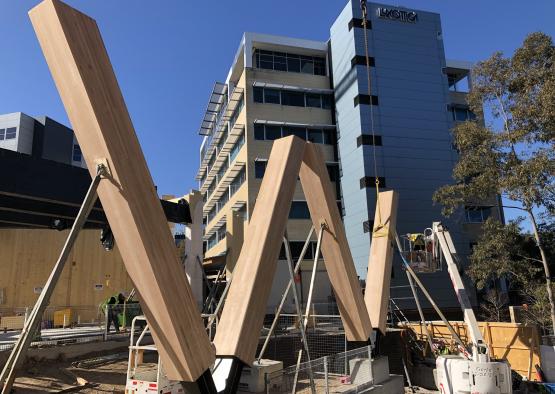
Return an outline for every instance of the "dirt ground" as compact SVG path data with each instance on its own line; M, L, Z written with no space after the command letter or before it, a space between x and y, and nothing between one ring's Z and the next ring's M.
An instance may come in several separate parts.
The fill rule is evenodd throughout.
M41 363L31 364L23 371L19 373L14 386L14 394L59 393L124 393L127 368L127 359L125 358L90 368L80 368L73 366L71 362ZM438 392L417 388L415 394L429 394ZM409 388L405 388L405 394L414 393Z
M123 393L125 388L126 375L127 369L127 359L123 359L93 368L87 369L73 367L70 362L60 363L51 363L50 365L38 364L27 367L26 370L19 374L14 386L14 393L18 394L51 393Z

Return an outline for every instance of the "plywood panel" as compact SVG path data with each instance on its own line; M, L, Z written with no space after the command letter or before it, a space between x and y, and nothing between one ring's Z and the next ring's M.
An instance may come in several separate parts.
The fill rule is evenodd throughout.
M335 191L330 180L320 149L316 144L307 143L300 171L300 179L310 212L314 228L318 230L323 222L327 226L323 234L321 249L325 264L336 298L348 341L368 341L372 329L354 264L337 204Z
M253 362L263 322L268 298L272 284L292 197L304 150L305 142L297 137L291 136L274 141L268 164L251 218L245 233L244 244L235 267L233 279L214 341L218 356L234 356L249 364Z
M48 311L70 306L83 323L100 319L98 305L109 296L120 292L127 293L134 287L126 271L117 246L111 251L105 251L100 242L100 230L86 230L81 231L71 252L68 261L56 286L49 305ZM0 313L4 316L22 312L27 308L32 308L39 295L34 289L43 287L57 259L69 231L26 229L5 229L0 231L0 264L5 274L0 276L0 288L3 292L4 296L0 305Z
M398 202L398 194L394 191L385 191L379 193L378 199L375 212L373 234L368 265L368 270L364 300L369 313L371 322L373 327L378 329L385 335L387 318L387 314L390 292L391 273L394 253L394 235L396 231L397 210Z
M500 359L508 361L512 369L518 373L523 377L530 380L537 380L537 376L534 371L533 366L540 363L539 332L536 326L526 326L520 323L490 322L478 322L480 329L484 334L484 339L491 353L490 356L495 359ZM435 339L442 339L447 343L451 343L451 347L455 347L454 341L444 323L440 322L433 322L428 325L428 330ZM458 323L452 322L459 334L464 343L468 345L470 344L467 325L462 322ZM414 331L418 338L423 341L426 340L425 331L420 323L411 323L406 326Z
M175 247L134 129L96 23L93 19L56 0L45 0L29 12L31 20L47 62L92 175L96 172L96 163L106 161L110 169L110 177L100 182L98 193L130 277L137 287L145 314L152 328L155 340L169 379L191 381L195 380L214 362L214 351L206 335L189 285L181 267Z

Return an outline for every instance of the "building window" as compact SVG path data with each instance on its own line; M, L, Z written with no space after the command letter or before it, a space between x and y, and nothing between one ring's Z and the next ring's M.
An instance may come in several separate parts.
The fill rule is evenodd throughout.
M231 150L230 154L229 155L229 163L232 163L235 159L244 144L245 139L244 132L240 137L235 143Z
M280 90L267 88L263 88L264 94L264 102L267 103L280 104Z
M253 87L253 98L254 102L261 103L265 102L264 101L264 93L263 88L254 86L256 87Z
M6 128L5 135L5 139L7 140L12 139L16 139L17 129L16 127L9 127L11 128Z
M254 165L255 178L258 179L262 179L265 173L267 162L266 160L255 160Z
M294 135L304 140L307 140L311 142L332 145L335 143L335 129L328 129L312 128L292 126L283 126L255 123L254 126L254 138L257 140L274 140L283 137Z
M371 104L370 103L370 96L365 94L358 94L354 99L354 105L355 107L360 104L367 105ZM371 96L372 105L378 106L378 97L374 95Z
M290 53L278 52L255 49L253 55L253 63L256 68L290 72L303 73L326 76L326 62L325 57L309 56L299 55Z
M321 95L318 94L308 93L306 95L306 106L309 107L320 108L322 107L321 100Z
M292 261L295 262L299 259L305 244L305 241L289 241L290 248ZM314 255L316 248L316 241L310 241L305 252L303 260L314 260ZM280 250L279 259L282 260L286 260L285 248L283 244Z
M487 220L491 215L491 207L481 206L466 206L465 209L466 222L471 223L481 223Z
M362 189L368 187L374 187L376 183L375 182L375 177L374 177L367 176L360 179L360 189ZM386 186L385 178L383 177L378 177L379 183L379 187L385 188Z
M363 232L366 233L371 233L373 230L374 222L371 220L367 220L363 222Z
M281 101L282 105L294 106L301 107L305 107L305 95L303 92L295 91L282 90L281 93Z
M307 203L306 201L292 201L289 215L289 219L310 219L310 214Z
M216 233L217 235L217 242L219 242L225 238L226 236L226 224L223 225L223 226L218 229Z
M255 123L254 126L254 139L257 140L265 140L265 128L263 124Z
M356 67L354 66L359 65L366 66L367 64L366 60L366 56L356 55L351 60L351 67ZM374 57L369 57L369 61L370 67L375 67L375 61Z
M211 236L210 236L206 243L206 250L208 250L215 246L217 243L217 234L215 233Z
M265 88L254 86L253 89L253 98L255 103L278 104L289 106L306 107L327 109L331 109L332 105L332 98L330 94L312 93L306 93L295 90L282 90L270 88Z
M233 196L242 185L245 181L246 177L244 167L236 176L229 186L229 192L230 198Z
M278 139L282 137L282 130L281 126L270 125L266 125L265 128L265 139L268 140L274 140Z
M74 144L73 146L73 150L72 159L74 162L81 162L82 160L82 153L79 145L78 144Z
M357 147L359 147L362 145L371 145L382 146L382 137L379 135L374 135L374 136L366 134L363 134L357 137Z
M349 31L352 30L353 27L359 28L363 28L363 20L359 18L354 18L349 21L348 26ZM367 29L372 29L372 25L370 20L367 20Z
M294 135L304 140L307 140L307 132L306 128L300 127L288 127L284 126L283 128L283 132L284 136Z
M338 182L339 180L339 165L335 163L331 163L333 164L326 164L327 170L329 175L330 181L334 182Z
M450 107L449 109L452 115L452 119L455 121L463 121L472 120L476 119L476 115L466 107Z
M315 143L323 143L323 136L322 129L308 129L308 141Z
M242 94L236 107L231 116L229 120L230 127L233 128L238 117L241 112L244 105L244 95Z

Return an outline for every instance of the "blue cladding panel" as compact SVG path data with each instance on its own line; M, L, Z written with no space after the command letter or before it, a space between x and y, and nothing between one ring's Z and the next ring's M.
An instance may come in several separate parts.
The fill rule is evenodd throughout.
M398 233L419 232L439 219L449 227L460 255L468 254L468 239L462 231L460 216L449 220L442 218L439 206L433 204L432 195L438 187L452 182L451 172L456 159L456 152L452 149L450 131L452 121L447 109L449 98L447 79L443 72L445 61L440 16L434 13L418 11L418 22L410 23L378 18L375 10L380 6L391 8L391 6L368 3L372 28L369 32L369 54L375 58L375 66L371 70L372 94L378 96L379 106L373 106L375 132L383 138L383 146L376 147L378 175L386 177L386 185L400 192ZM349 20L361 17L358 0L350 0L330 29L330 40L336 104L337 123L340 136L338 147L342 170L341 183L346 214L344 218L347 235L357 270L362 279L366 277L371 235L363 232L363 221L374 218L375 192L373 188L360 189L360 177L374 175L374 159L372 146L357 147L356 138L362 133L370 134L370 107L366 105L354 106L353 99L357 94L367 94L366 66L351 67L351 59L356 55L364 55L363 29L358 28L348 29ZM428 275L424 279L442 306L458 306L445 271ZM405 284L406 279L397 262L392 285ZM402 296L394 292L392 296Z

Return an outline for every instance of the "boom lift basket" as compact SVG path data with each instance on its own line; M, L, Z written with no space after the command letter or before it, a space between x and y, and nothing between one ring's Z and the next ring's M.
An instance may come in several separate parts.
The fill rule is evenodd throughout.
M402 253L404 257L416 273L433 273L442 270L442 259L437 238L434 234L431 228L427 228L421 233L409 233L401 236L403 249Z

